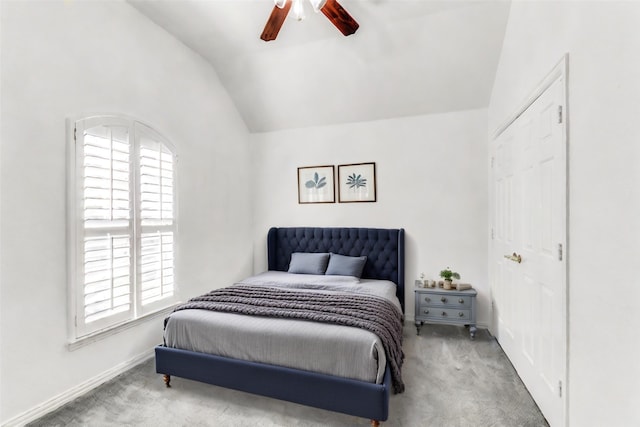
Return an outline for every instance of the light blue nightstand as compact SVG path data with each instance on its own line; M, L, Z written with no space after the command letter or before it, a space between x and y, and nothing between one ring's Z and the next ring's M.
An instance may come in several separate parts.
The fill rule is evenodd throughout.
M415 287L415 322L418 336L419 335L421 326L425 323L460 325L468 326L471 339L475 339L476 327L476 300L477 292L473 289L464 290L460 291L456 290L446 290L439 288L419 288Z

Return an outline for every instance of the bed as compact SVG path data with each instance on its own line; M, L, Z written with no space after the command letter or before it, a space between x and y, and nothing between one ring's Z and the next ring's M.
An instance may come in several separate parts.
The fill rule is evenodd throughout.
M396 384L392 379L397 369L389 358L374 379L349 378L331 373L314 371L262 361L216 354L202 350L196 351L187 345L175 344L172 337L171 342L155 347L156 371L164 376L165 382L169 387L171 375L180 377L356 416L370 419L374 426L388 419L389 397ZM268 261L268 273L261 280L273 278L288 271L293 253L331 253L353 257L365 255L367 259L362 272L362 284L366 285L367 281L384 281L393 283L400 311L404 312L404 229L349 228L321 228L298 227L294 228L271 228L267 237ZM199 310L184 310L176 313L195 313Z

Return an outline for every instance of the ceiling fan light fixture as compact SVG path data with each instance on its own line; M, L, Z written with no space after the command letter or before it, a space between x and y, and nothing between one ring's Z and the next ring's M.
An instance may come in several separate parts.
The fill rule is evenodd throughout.
M277 7L281 9L284 8L285 4L286 4L287 0L274 0L274 2Z
M303 4L305 0L274 0L275 4L264 28L260 38L266 42L275 40L286 18L293 8L292 15L296 20L301 21L305 18L304 6ZM340 4L337 0L309 0L313 8L316 12L321 11L326 17L345 37L355 33L360 26L353 18Z
M302 0L293 0L292 10L293 16L297 21L301 21L306 18L305 17L303 2Z
M324 6L326 4L327 0L309 0L313 8L316 13L320 12L320 11Z

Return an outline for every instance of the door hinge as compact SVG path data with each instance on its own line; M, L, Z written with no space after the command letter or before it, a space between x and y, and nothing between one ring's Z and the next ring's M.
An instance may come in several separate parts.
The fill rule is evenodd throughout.
M561 124L563 121L563 107L562 105L558 105L558 124Z
M563 246L560 242L560 244L558 244L558 260L561 261L563 260Z
M74 131L73 136L74 142L77 142L77 127L74 127Z
M558 384L558 389L559 397L562 397L563 387L562 381L559 381Z
M77 316L74 316L74 324L76 328L77 326Z

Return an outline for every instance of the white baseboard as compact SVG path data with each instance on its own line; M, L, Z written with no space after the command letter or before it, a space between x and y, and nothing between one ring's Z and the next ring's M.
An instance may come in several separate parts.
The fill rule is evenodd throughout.
M119 364L108 370L66 391L34 407L3 423L1 427L21 427L55 410L90 391L120 374L149 359L154 356L154 349L151 349L128 360Z

